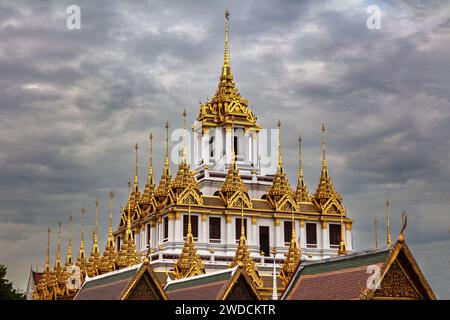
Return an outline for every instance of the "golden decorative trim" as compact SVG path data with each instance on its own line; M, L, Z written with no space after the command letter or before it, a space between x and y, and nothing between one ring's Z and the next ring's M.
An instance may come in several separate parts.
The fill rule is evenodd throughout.
M327 227L327 221L321 221L321 228L323 229L327 229L328 225Z
M275 226L280 226L280 219L276 218L275 219Z
M176 212L175 214L175 218L176 220L180 220L181 218L181 213L180 212Z
M252 216L251 218L252 224L256 224L257 220L257 217L256 216Z
M232 222L231 215L226 215L226 223L229 224Z

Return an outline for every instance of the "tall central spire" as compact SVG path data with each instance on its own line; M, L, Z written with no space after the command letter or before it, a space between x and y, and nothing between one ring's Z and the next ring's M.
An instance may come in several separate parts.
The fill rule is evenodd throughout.
M99 254L98 237L98 209L99 201L98 203L98 198L97 196L95 203L96 208L95 211L95 223L94 230L93 239L92 256L93 254L97 255Z
M62 268L61 258L60 254L60 250L61 232L61 224L62 223L58 222L58 236L57 247L57 251L55 265L54 270L60 272Z
M232 79L233 77L231 70L229 52L229 18L230 14L228 10L226 10L225 13L225 41L224 58L224 62L220 79L221 81L229 79Z
M48 273L50 272L50 228L47 229L48 235L47 248L46 261L45 268L45 272Z

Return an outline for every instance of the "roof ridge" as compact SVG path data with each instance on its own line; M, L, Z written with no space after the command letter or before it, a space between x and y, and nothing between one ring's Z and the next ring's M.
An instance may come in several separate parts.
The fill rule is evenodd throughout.
M225 273L229 272L233 273L230 275L234 275L234 273L238 267L238 266L235 267L226 269L217 271L218 272L212 272L186 278L179 279L177 280L173 280L169 282L167 282L164 288L165 289L170 285L186 282L208 277L221 274L225 274Z

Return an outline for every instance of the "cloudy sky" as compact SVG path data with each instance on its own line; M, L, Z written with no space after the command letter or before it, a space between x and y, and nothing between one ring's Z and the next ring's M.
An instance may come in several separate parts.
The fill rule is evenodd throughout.
M30 265L44 265L47 226L52 228L52 265L54 257L57 222L63 221L63 256L66 248L68 215L74 216L74 252L78 251L81 206L87 209L87 242L92 232L95 196L99 197L102 248L104 243L108 219L108 190L114 189L115 225L119 222L119 206L124 203L127 190L126 183L133 171L135 141L140 144L140 183L144 185L148 159L148 134L154 132L154 159L156 175L161 176L164 124L168 119L174 128L181 127L181 111L186 107L189 121L195 120L199 103L214 94L223 58L224 9L230 9L231 64L239 90L250 102L259 122L266 128L274 128L279 116L284 126L283 144L285 164L291 183L297 182L297 135L302 132L305 175L310 190L315 190L320 173L321 155L321 124L326 122L330 173L349 213L354 220L354 244L357 249L373 248L373 218L380 220L379 237L384 240L384 203L387 196L391 202L393 237L399 233L401 208L408 211L409 223L406 236L411 249L438 297L450 298L450 76L450 1L444 1L216 1L134 1L128 4L113 4L109 1L0 1L0 249L0 263L8 265L8 277L20 288L25 289ZM66 7L75 3L81 7L81 30L69 30L66 26ZM373 3L381 8L381 30L368 30L366 8Z

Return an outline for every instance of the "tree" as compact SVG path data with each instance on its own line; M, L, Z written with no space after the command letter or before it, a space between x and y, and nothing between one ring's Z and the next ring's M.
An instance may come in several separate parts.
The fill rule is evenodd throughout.
M11 282L5 278L6 276L7 267L4 265L0 264L0 300L21 300L25 299L25 294L19 290L14 289L13 286L12 282Z

